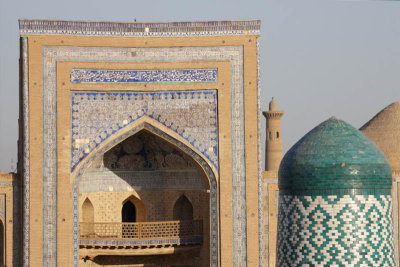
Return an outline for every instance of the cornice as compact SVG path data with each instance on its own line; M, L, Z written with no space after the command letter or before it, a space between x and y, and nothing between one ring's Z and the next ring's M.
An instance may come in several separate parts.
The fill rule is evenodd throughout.
M100 36L151 37L169 36L173 37L196 36L242 35L244 34L255 35L260 35L261 20L229 21L210 21L188 22L114 22L92 21L47 20L37 20L21 19L19 22L20 35L69 35Z

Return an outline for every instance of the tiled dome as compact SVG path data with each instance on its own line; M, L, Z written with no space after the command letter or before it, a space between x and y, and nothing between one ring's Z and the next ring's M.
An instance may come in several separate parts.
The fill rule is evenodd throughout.
M292 147L286 154L281 163L279 171L279 186L280 190L290 191L315 190L324 190L373 189L371 190L381 189L386 190L391 188L391 171L389 163L381 151L367 138L359 131L347 123L335 117L332 117L319 125L309 132Z
M360 131L373 141L382 151L385 155L390 163L392 170L400 173L400 102L395 102L388 106L377 114L369 121L365 125L360 128Z

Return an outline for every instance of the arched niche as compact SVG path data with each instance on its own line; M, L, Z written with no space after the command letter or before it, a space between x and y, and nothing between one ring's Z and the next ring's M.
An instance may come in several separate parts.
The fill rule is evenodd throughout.
M85 171L100 157L106 153L111 149L127 139L142 131L145 131L154 135L172 145L178 150L182 152L193 160L197 169L204 174L205 183L207 187L206 191L209 195L209 202L208 206L209 214L208 226L204 228L207 233L206 238L207 246L210 251L210 257L212 264L216 264L218 257L218 192L216 175L211 163L199 152L184 140L167 129L162 126L157 127L158 122L151 122L143 121L127 126L124 130L117 133L112 136L84 159L77 167L72 175L73 185L73 235L73 243L74 251L78 251L79 247L79 233L74 229L79 229L78 205L79 191L79 182L84 176ZM77 253L73 254L74 262L78 262L79 257ZM139 207L135 203L135 208Z
M95 159L86 169L82 176L79 191L81 193L97 191L109 191L108 185L113 185L112 191L124 191L127 187L131 187L135 190L149 186L148 180L154 181L151 185L153 189L163 190L168 189L169 184L165 178L169 179L174 178L175 182L173 185L176 190L184 190L190 187L194 187L191 189L206 190L210 189L210 183L202 168L191 156L187 154L174 144L172 144L148 130L143 129L114 146L106 152ZM104 172L115 173L115 175L104 176L98 181L93 179L97 174ZM98 189L93 187L99 185ZM180 185L182 188L175 188ZM159 188L153 188L158 185Z
M89 198L86 198L82 205L82 221L84 222L93 223L94 221L94 208L92 203Z
M173 220L186 221L194 220L193 219L193 206L187 197L183 194L176 201L173 208Z
M95 235L94 216L94 208L92 203L89 198L86 198L82 205L81 212L82 210L82 215L80 227L80 233L82 236L86 236L88 237L93 236Z
M141 200L134 196L130 196L130 197L123 201L121 207L121 222L143 222L147 221L147 216L146 207L144 203ZM134 215L130 213L134 212Z

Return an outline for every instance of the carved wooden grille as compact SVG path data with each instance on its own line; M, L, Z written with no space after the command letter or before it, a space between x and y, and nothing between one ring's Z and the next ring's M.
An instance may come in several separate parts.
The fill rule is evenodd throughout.
M152 239L174 237L189 237L202 236L202 220L194 220L192 221L173 221L151 222L127 223L94 223L82 222L79 224L80 236L81 239L120 239L124 238L139 239Z

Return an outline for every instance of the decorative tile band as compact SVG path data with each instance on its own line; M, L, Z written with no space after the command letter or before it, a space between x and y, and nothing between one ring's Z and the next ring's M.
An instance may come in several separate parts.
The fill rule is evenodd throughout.
M392 205L391 194L387 195L346 195L339 197L334 195L318 196L302 196L280 195L279 200L277 258L278 266L388 266L395 266L394 257L392 222Z
M42 52L43 72L43 104L47 111L43 115L43 130L44 136L43 149L45 156L43 160L43 169L44 177L50 177L43 180L44 197L43 210L44 218L43 222L46 227L42 237L45 243L52 243L51 247L44 247L44 261L48 265L55 265L57 252L56 243L56 232L54 227L47 227L49 225L56 226L57 209L56 205L57 199L57 165L55 160L57 155L56 132L56 92L56 62L64 60L75 61L99 61L103 62L112 61L130 62L139 61L195 61L228 60L231 66L231 94L232 102L231 106L232 158L232 181L234 190L232 195L233 217L233 252L235 264L244 267L247 249L247 244L245 232L246 226L246 202L245 187L243 183L245 179L244 137L243 106L243 46L227 46L225 47L186 47L164 48L143 48L77 47L44 47ZM218 262L217 254L212 254L212 262ZM78 257L78 251L74 250L74 259ZM78 265L78 261L74 261L74 266ZM29 212L29 206L24 208ZM135 56L131 55L134 50Z
M72 113L71 165L71 171L92 151L108 138L121 129L126 127L141 118L147 116L161 123L178 134L189 142L213 163L214 167L218 170L218 141L217 118L217 90L197 90L195 91L171 91L149 92L71 92Z
M20 189L19 182L14 181L13 186L13 221L16 222L20 222L21 218L20 213L21 213L20 196ZM21 244L20 233L21 232L20 225L22 224L17 223L13 223L13 240L14 244ZM16 267L20 266L20 262L21 246L14 246L13 249L13 258L14 266Z
M261 144L262 144L261 139L261 132L262 134L261 125L262 120L261 111L261 66L260 62L261 58L260 53L260 41L258 37L256 42L257 54L257 119L257 126L258 132L257 130L258 158L258 202L258 209L259 237L259 266L262 267L264 266L264 258L266 257L266 253L264 253L263 247L265 240L266 236L264 233L263 211L263 201L265 201L262 196L263 187L262 174L262 156L263 150Z
M22 186L23 190L22 196L23 194L23 227L22 231L23 239L22 246L23 250L22 254L22 263L23 267L29 266L29 259L30 237L29 228L30 230L30 153L29 118L29 96L28 77L29 73L28 64L28 39L25 37L21 38L22 78L22 88L23 122L23 162L22 166L23 184ZM15 266L18 266L19 257L19 253L14 253L14 260Z
M218 69L176 69L168 70L170 69L158 70L107 70L101 69L97 70L89 69L72 69L70 72L70 81L73 83L206 83L217 82L218 74Z
M260 34L261 20L237 21L215 21L193 22L176 22L156 23L134 22L102 22L80 21L32 20L19 20L19 27L21 35L29 34L64 35L106 36L132 36L136 37L145 36L152 37L161 36L165 37L172 36L210 36L229 35L252 34Z
M186 244L191 243L196 244L204 242L202 237L189 237L187 238L180 238L164 239L142 240L93 240L89 239L81 240L79 241L79 245L102 246L122 246L127 245L125 246L134 245L151 245L174 244L183 244L188 245Z
M369 188L371 189L366 188L360 189L356 188L354 189L321 189L317 190L305 189L280 189L279 192L280 195L286 195L307 196L311 196L316 197L322 195L334 195L338 196L349 195L386 195L391 194L391 189L389 188Z

